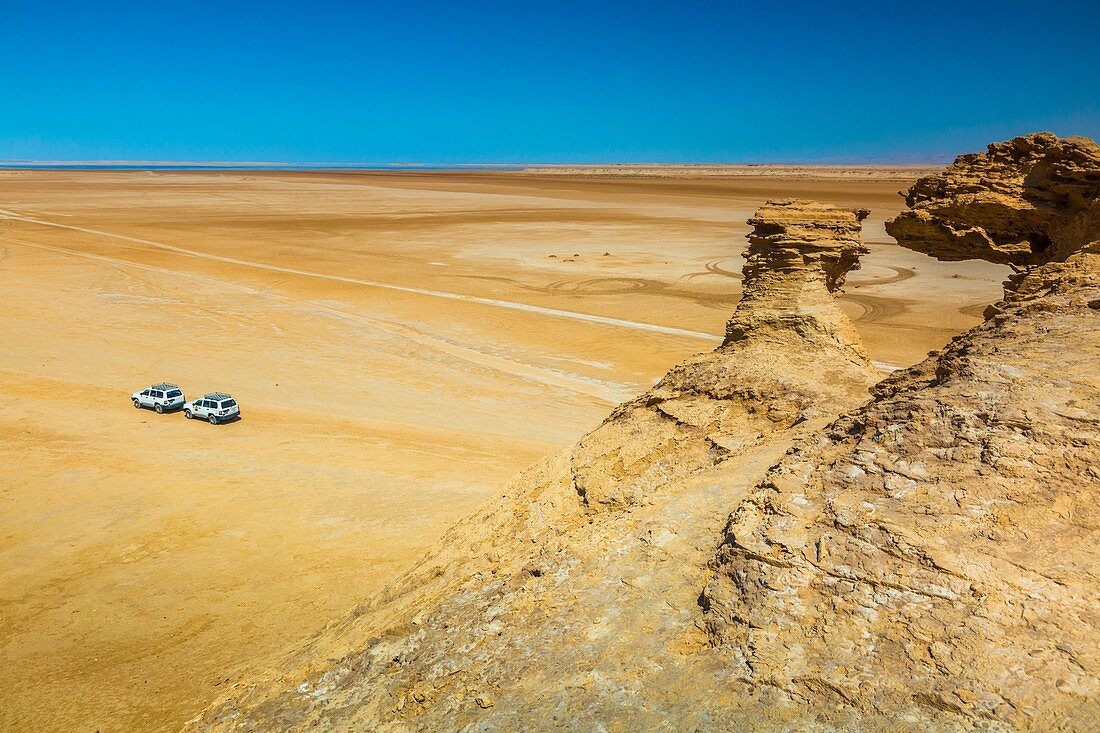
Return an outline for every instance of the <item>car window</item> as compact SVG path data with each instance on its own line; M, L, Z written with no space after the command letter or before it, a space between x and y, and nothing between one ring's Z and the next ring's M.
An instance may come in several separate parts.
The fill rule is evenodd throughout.
M202 403L202 406L205 407L209 408L213 406L212 402L208 400L204 400Z
M171 398L175 398L181 396L182 392L179 390L173 390L169 392L167 396Z
M160 390L156 390L152 392L152 396L156 398L163 398L163 394Z
M230 399L230 400L225 401L220 405L224 408L229 408L233 407L237 404L235 400Z
M141 394L143 396L149 396L150 394L150 390L147 389L147 390L142 391Z

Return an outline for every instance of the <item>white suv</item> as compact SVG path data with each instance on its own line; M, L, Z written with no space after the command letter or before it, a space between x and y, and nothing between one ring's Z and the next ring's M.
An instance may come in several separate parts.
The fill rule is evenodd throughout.
M163 382L154 385L140 392L132 393L132 400L134 407L140 409L144 407L152 408L159 414L169 410L177 409L184 405L185 399L183 392L177 385Z
M205 418L213 425L235 419L241 415L238 404L229 394L217 392L204 395L203 397L184 404L184 414L187 419L200 418Z

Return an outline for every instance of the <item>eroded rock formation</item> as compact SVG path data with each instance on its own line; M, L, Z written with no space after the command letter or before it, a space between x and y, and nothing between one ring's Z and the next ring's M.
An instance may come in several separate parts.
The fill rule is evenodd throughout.
M841 287L850 271L859 268L859 258L869 251L860 241L860 223L869 213L867 209L848 210L812 201L789 199L767 202L748 223L754 227L748 236L743 292L735 313L727 325L726 345L749 339L781 342L796 338L831 342L843 350L854 350L861 359L867 359L851 322L836 309L832 297Z
M852 323L833 301L848 272L859 267L859 257L868 250L860 243L860 223L868 211L844 209L811 201L790 199L767 202L748 223L752 225L743 273L743 294L726 329L725 344L715 352L696 355L670 371L652 390L618 408L601 427L584 437L571 453L574 486L591 511L638 504L654 487L718 462L765 435L810 419L835 415L838 408L864 396L872 369Z
M732 652L746 681L770 685L816 708L834 705L916 721L949 710L956 725L1019 730L1095 730L1100 724L1100 664L1091 651L1100 648L1100 241L1100 152L1092 142L1038 134L991 146L989 154L960 157L943 175L919 180L906 198L914 208L887 226L900 244L946 259L973 257L1031 265L1007 282L1005 297L984 324L957 338L944 351L880 384L870 405L836 422L784 459L732 515L705 596L707 626L715 644Z
M903 245L945 260L982 259L1013 265L1030 265L1065 259L1093 240L1100 222L1100 147L1087 138L1059 138L1050 133L1037 133L988 146L988 152L960 156L943 174L923 177L904 195L909 210L887 224L887 231Z
M327 729L457 730L468 724L501 730L618 727L631 720L641 730L681 720L681 727L736 711L741 690L714 688L727 665L707 645L697 601L718 534L728 510L799 435L808 434L868 398L868 388L878 377L833 298L847 271L858 266L861 212L795 200L768 203L756 215L744 272L744 292L723 347L677 366L649 392L619 407L603 424L570 449L521 474L497 501L454 527L431 555L392 588L301 650L277 674L211 711L194 724L198 729L279 729L317 725Z
M450 530L433 553L392 587L290 657L267 678L241 688L192 724L200 730L474 730L1000 731L1100 730L1100 398L1100 257L1096 213L1100 167L1094 143L1039 134L992 146L988 154L961 157L943 175L919 180L906 199L913 209L889 225L900 244L948 259L980 256L1018 268L986 321L919 365L880 382L868 402L866 388L876 377L831 295L859 255L858 213L794 201L768 203L753 220L743 295L722 347L677 366L650 392L622 406L576 446L524 472L498 500Z

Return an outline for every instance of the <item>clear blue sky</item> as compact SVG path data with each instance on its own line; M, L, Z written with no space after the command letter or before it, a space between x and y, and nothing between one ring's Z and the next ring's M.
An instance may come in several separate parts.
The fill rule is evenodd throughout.
M1015 2L926 1L853 3L803 0L740 2L437 2L227 1L57 3L50 0L0 0L0 159L345 162L596 162L939 161L1013 135L1041 129L1100 137L1100 0Z

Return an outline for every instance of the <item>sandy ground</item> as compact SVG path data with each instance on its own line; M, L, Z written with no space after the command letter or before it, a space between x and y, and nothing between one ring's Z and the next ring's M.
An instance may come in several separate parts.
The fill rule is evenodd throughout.
M675 362L716 343L738 294L745 220L766 197L798 196L873 209L864 231L872 251L842 297L876 361L905 366L978 321L981 308L997 297L1004 270L983 263L939 263L891 244L881 222L900 207L899 182L857 178L632 179L492 173L0 171L0 727L16 730L156 731L174 729L218 694L225 679L263 666L277 650L309 634L383 584L521 468L594 427L615 403L648 386ZM242 405L243 420L218 427L132 408L128 394L161 379L178 382L191 398L212 390L231 391Z
M943 166L915 165L793 165L771 164L736 164L714 165L708 164L658 165L636 164L600 165L578 165L558 164L529 166L522 169L525 174L543 176L553 175L620 178L624 177L702 179L718 177L731 178L757 178L810 179L815 181L844 180L890 181L907 183L920 176L938 173Z

